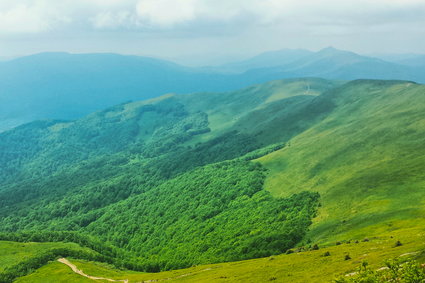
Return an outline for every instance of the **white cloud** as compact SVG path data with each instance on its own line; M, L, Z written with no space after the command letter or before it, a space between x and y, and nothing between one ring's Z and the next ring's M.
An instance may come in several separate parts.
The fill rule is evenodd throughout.
M242 18L249 25L267 25L295 21L299 24L313 25L322 23L338 25L342 23L363 25L365 22L370 23L382 21L408 21L410 14L420 11L425 11L425 0L419 0L319 0L151 0L4 0L0 0L0 34L11 33L35 33L64 28L87 29L147 29L151 31L157 29L172 29L191 25L196 31L198 23L207 23L218 26L232 22L239 23Z
M108 11L106 12L102 12L89 19L93 24L95 28L100 29L116 29L124 27L125 28L132 28L130 27L136 28L141 25L135 15L127 11L112 12Z
M190 57L195 52L204 53L204 49L214 52L227 52L234 48L235 53L245 52L249 49L254 50L275 49L285 47L319 48L328 45L350 49L353 45L366 50L375 43L376 49L396 47L400 50L423 50L425 46L425 16L425 0L173 0L0 0L0 53L25 53L23 45L25 41L28 50L72 50L71 45L75 46L73 50L124 52L134 53L143 52L168 54L186 52Z
M151 25L168 26L185 22L190 21L196 18L198 11L200 7L200 0L184 0L180 1L158 0L140 0L137 5L137 13L141 20L146 22Z
M33 33L43 31L49 29L49 24L40 12L36 7L31 7L25 4L19 4L6 11L0 11L0 31L3 33L18 33L22 32L27 33Z
M72 19L62 8L62 12L59 6L51 5L47 0L25 1L6 1L1 1L0 8L0 34L40 33L57 29L61 26L71 24Z

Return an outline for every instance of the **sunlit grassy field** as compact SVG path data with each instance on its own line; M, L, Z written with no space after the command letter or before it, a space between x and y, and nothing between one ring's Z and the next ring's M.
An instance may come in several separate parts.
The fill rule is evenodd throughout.
M111 266L106 264L71 259L72 263L89 275L121 280L127 279L131 282L141 282L151 280L178 282L266 282L270 281L281 282L331 282L336 276L348 274L355 271L363 261L367 261L372 267L377 269L383 266L386 259L399 257L406 259L415 258L425 262L425 228L419 227L406 230L399 230L386 234L378 235L365 242L363 238L353 239L349 242L334 243L328 246L319 246L319 250L310 250L258 259L236 262L200 266L179 270L157 273L141 273L129 271L118 270ZM70 268L57 262L52 262L30 275L21 278L16 282L89 282L81 276L73 274ZM402 242L401 246L396 247L396 241ZM330 256L323 256L329 251ZM347 254L351 259L345 260Z
M320 123L292 139L284 149L261 158L259 161L270 170L264 187L276 196L284 196L305 190L320 192L322 206L311 230L309 237L312 241L324 243L354 237L372 237L382 232L417 226L424 221L425 187L425 149L422 144L425 139L425 86L406 83L384 82L391 86L382 90L377 82L356 86L353 81L350 88L346 86L339 91L336 103L339 104L335 111Z
M22 278L18 278L15 282L20 282L43 283L62 283L73 282L77 283L94 282L93 280L84 277L75 273L67 266L61 263L57 262L52 262L48 264L37 270L33 273Z

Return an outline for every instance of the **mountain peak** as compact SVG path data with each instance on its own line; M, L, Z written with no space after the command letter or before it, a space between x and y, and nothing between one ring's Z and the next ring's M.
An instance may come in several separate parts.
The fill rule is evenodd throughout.
M319 52L326 51L341 51L337 49L332 46L327 46L329 47L326 47L320 50Z
M348 54L355 54L355 53L348 51L337 49L331 46L324 48L318 51L317 54L343 54L341 53Z
M332 56L332 57L336 56L340 57L342 56L347 58L358 59L362 58L364 57L356 53L349 51L337 49L331 46L320 50L316 54L322 57L324 56L327 57Z

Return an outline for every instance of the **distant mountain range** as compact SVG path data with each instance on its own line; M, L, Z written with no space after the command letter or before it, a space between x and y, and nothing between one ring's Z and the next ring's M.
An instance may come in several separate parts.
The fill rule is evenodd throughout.
M386 61L404 65L411 66L425 66L425 55L423 54L415 54L410 53L406 54L394 54L378 55L380 54L373 56L382 59Z
M291 63L306 56L314 54L314 52L302 49L281 49L283 50L271 51L265 52L253 57L246 60L228 63L211 69L222 72L237 73L242 73L254 69L274 67L281 66Z
M304 77L319 77L329 79L349 80L356 79L399 79L425 83L425 64L421 64L420 58L406 58L396 63L376 58L363 56L351 52L334 49L330 47L317 52L287 49L264 53L247 60L228 64L217 67L195 68L186 67L170 62L152 58L111 54L88 54L44 53L15 59L0 63L0 131L37 119L75 119L94 111L130 100L142 100L156 97L166 93L182 93L228 91L276 79Z
M388 62L378 58L363 56L347 51L343 51L331 47L320 50L319 52L309 54L293 61L272 67L266 65L262 68L248 70L244 75L259 80L264 78L271 79L305 77L318 77L330 79L352 80L357 79L398 79L409 80L421 83L425 82L425 67L417 66L403 65L398 63Z

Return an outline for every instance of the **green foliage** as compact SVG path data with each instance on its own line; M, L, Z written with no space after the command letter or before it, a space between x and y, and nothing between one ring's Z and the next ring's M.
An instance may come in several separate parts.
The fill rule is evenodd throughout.
M233 161L206 166L179 176L157 187L110 208L108 212L87 227L87 231L105 238L118 246L132 251L159 269L181 268L195 264L245 259L282 253L302 239L315 213L318 201L318 194L302 193L286 199L275 199L262 189L264 175L261 165L243 161Z
M374 270L369 267L367 262L363 262L354 275L350 276L342 276L334 281L336 283L348 283L352 282L361 283L380 283L391 282L414 283L418 283L425 282L425 269L424 265L422 265L415 261L411 261L403 262L397 259L393 260L389 260L385 263L386 267Z
M93 238L72 232L46 232L6 233L0 234L0 239L18 241L71 241L90 248L115 260L108 259L116 265L138 270L157 271L166 269L187 267L194 264L244 259L282 253L293 246L302 239L315 213L318 202L318 195L313 193L302 193L286 199L275 199L262 189L264 177L263 169L259 164L240 160L209 165L186 173L114 205L108 206L99 217L95 217L89 224L72 227L108 241L123 249L118 250ZM38 217L33 214L18 221L31 221L33 229L39 229L46 224L41 221L44 215L52 212L47 205ZM61 218L62 222L67 225L67 221L78 221L91 214L90 213L72 218ZM58 206L54 212L58 218L63 216ZM134 255L144 259L136 259Z

